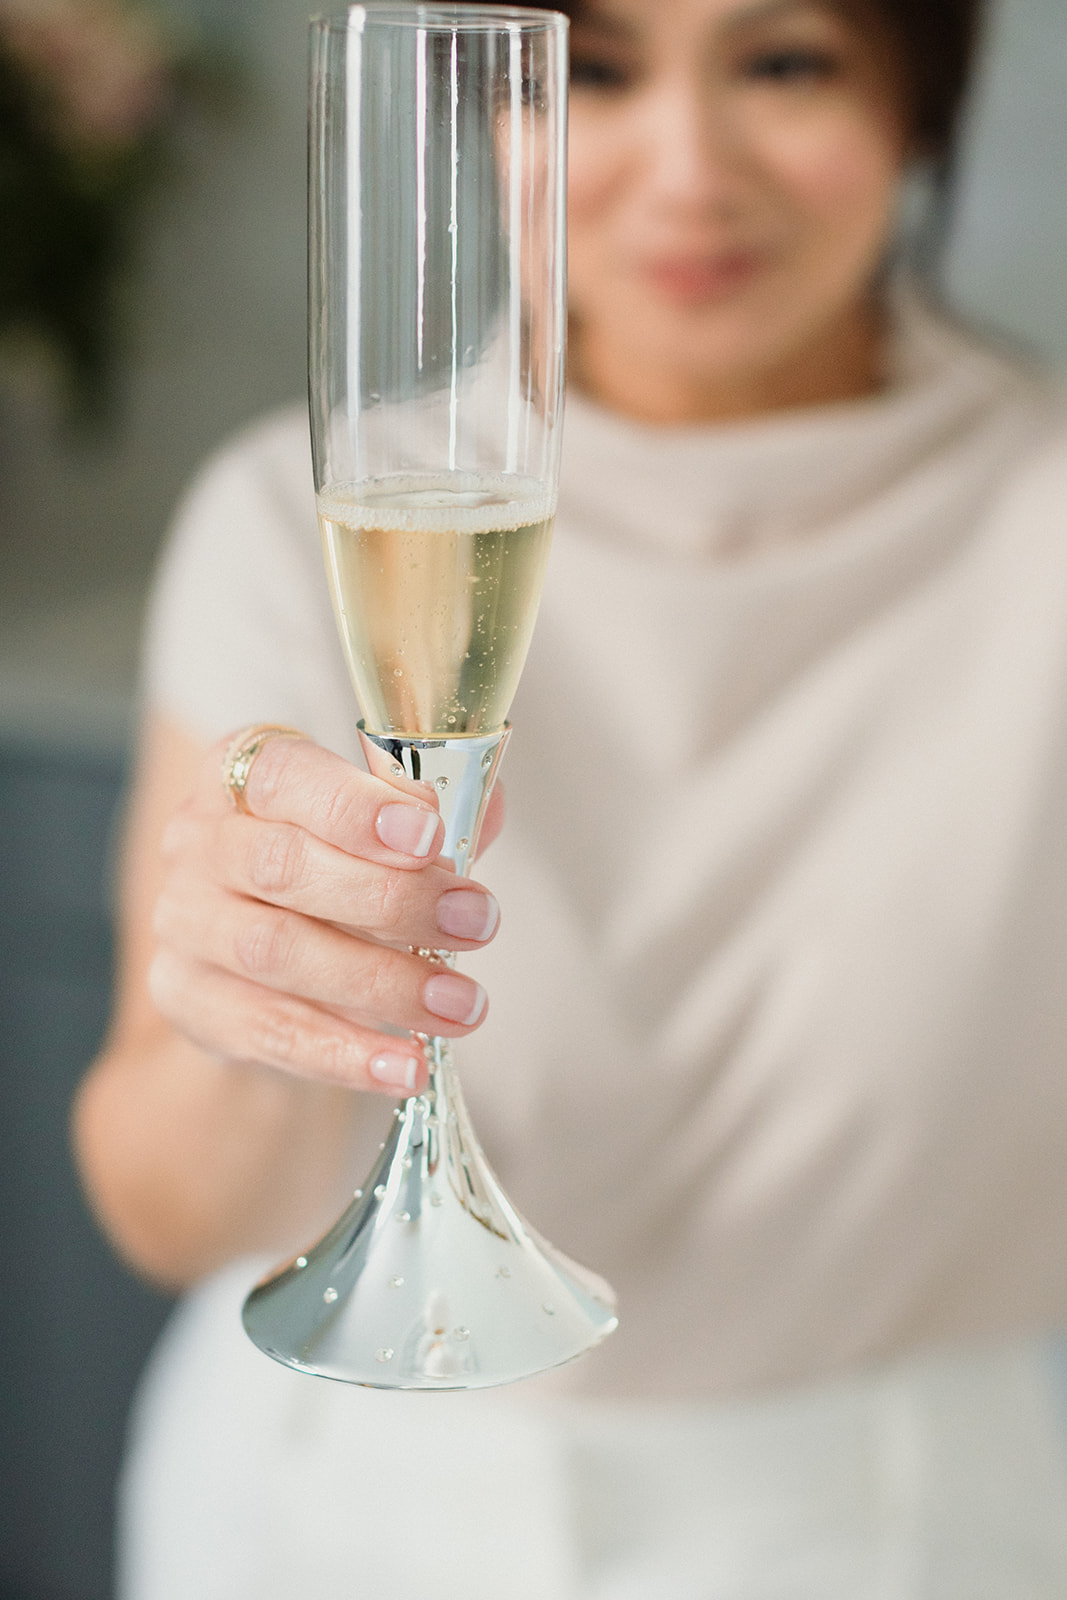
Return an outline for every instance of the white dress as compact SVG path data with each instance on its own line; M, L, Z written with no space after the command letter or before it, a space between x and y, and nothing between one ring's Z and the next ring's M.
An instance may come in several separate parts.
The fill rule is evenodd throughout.
M911 307L902 312L891 385L877 399L714 429L645 429L572 402L553 563L508 752L509 828L478 870L504 905L502 934L470 967L489 989L493 1015L461 1053L474 1120L510 1195L541 1232L615 1282L621 1330L587 1361L512 1390L428 1398L349 1391L275 1368L243 1341L236 1310L257 1264L240 1263L190 1298L146 1383L127 1474L124 1600L457 1596L549 1600L1049 1600L1067 1593L1067 1469L1044 1333L1067 1319L1067 433L1061 401L1015 367ZM149 640L148 696L205 739L255 719L293 722L350 755L356 719L321 576L303 421L290 414L256 429L220 458L189 499L163 569Z

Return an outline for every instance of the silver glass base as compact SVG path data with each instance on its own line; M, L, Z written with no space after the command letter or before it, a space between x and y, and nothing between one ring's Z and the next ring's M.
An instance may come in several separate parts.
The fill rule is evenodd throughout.
M244 1304L243 1321L250 1338L264 1353L298 1370L382 1389L470 1389L506 1383L564 1364L599 1344L617 1325L614 1293L606 1282L564 1257L529 1228L504 1195L473 1133L455 1075L449 1042L437 1039L426 1043L432 1069L429 1089L399 1105L377 1164L343 1216L320 1242L257 1286ZM508 730L477 738L436 741L401 740L363 733L370 768L383 776L400 771L436 783L447 828L445 850L465 874Z

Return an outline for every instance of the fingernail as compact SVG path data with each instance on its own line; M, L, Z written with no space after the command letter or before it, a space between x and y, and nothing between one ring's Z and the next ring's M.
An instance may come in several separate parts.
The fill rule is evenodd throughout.
M465 889L449 891L441 895L436 905L436 920L438 928L443 932L460 938L485 941L493 934L499 919L499 907L493 895L477 890Z
M369 1064L369 1070L372 1077L383 1085L396 1090L415 1090L421 1064L417 1058L399 1053L383 1052L372 1059Z
M466 1026L471 1026L482 1016L486 1005L486 995L484 989L470 978L456 973L440 973L428 980L423 991L423 1001L426 1009L436 1016Z
M376 821L376 832L381 842L391 849L417 857L427 857L436 834L439 818L436 812L412 805L400 804L386 804L379 812Z

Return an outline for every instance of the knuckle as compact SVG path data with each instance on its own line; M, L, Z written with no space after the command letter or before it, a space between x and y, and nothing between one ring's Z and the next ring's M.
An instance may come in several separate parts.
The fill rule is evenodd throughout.
M386 871L373 877L367 886L363 908L364 914L375 929L388 934L398 934L404 931L404 923L408 920L407 887L402 874L398 872Z
M187 804L182 804L170 817L160 837L159 852L161 859L170 867L177 867L183 862L194 862L204 857L208 848L209 831L203 816L197 813Z
M167 823L160 837L159 848L160 855L164 861L172 862L180 851L186 834L186 822L184 817L180 812L174 814Z
M159 944L174 949L194 949L200 944L202 931L198 916L198 897L189 893L188 888L181 879L172 876L164 884L152 907L150 922L152 934Z
M292 1006L284 1002L271 1000L269 996L264 996L249 1024L248 1054L250 1059L271 1065L290 1066L300 1063L305 1055L306 1030L299 1021Z
M250 977L261 979L275 979L286 970L291 960L296 940L296 925L294 919L284 915L250 916L237 930L234 937L234 956L239 968Z
M416 959L396 952L373 946L373 955L366 963L360 974L360 1001L363 1009L381 1020L392 1022L399 1020L395 1017L401 985L396 981L404 963Z
M248 874L250 883L256 891L267 895L290 893L302 885L306 876L308 853L307 836L300 830L291 827L266 825L256 829L248 860Z
M326 837L354 838L358 829L361 807L358 794L350 781L331 785L317 794L312 806L312 816L317 830L321 830Z
M351 1085L354 1077L354 1052L349 1040L337 1032L335 1024L333 1029L325 1028L316 1032L314 1043L315 1076L326 1083Z
M251 763L245 788L245 797L254 813L258 806L269 810L279 798L285 769L287 752L277 747L285 741L267 739L261 746Z
M208 813L195 788L182 797L173 809L170 820L177 825L187 826L203 818Z
M354 1053L349 1040L334 1027L319 1025L325 1021L285 1001L272 1000L267 996L252 1020L246 1045L248 1058L264 1064L295 1071L302 1076L310 1076L319 1081L351 1086L355 1075Z
M213 903L210 911L205 909L205 887L173 873L165 883L152 908L150 923L152 933L159 945L197 958L208 952L214 943L211 931L216 910Z
M156 952L149 965L146 979L149 996L158 1012L169 1021L175 1021L181 1010L181 997L183 990L180 965L169 951L161 950Z

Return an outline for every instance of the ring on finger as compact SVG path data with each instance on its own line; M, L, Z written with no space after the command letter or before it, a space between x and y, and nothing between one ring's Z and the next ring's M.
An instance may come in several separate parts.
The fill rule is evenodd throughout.
M252 767L257 756L271 738L282 736L301 738L307 737L299 729L281 725L259 724L241 730L229 744L222 760L222 782L235 809L250 814L245 794Z

